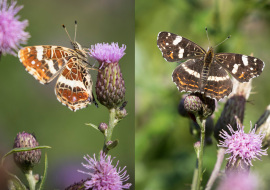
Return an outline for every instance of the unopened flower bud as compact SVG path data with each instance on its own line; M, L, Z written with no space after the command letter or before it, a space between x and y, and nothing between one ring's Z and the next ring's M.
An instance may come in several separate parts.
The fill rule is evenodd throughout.
M196 151L197 159L199 157L199 153L201 144L200 141L197 141L194 145L195 153Z
M102 133L106 133L104 132L106 131L108 127L106 123L100 123L99 127L98 128Z
M127 112L125 108L121 109L116 109L116 117L119 121L120 120L127 116Z
M213 113L215 109L215 100L208 97L205 97L204 94L198 93L192 93L186 97L184 102L184 106L187 111L192 114L197 115L201 118L199 119L206 119L213 114Z
M36 149L36 150L27 151L17 152L13 154L14 156L14 160L18 167L22 169L23 172L28 172L26 171L32 170L33 167L40 162L41 156L41 151L40 149ZM13 148L25 148L25 147L29 148L33 148L37 146L39 146L39 144L36 139L34 135L24 132L20 133L18 133L15 139Z
M113 140L115 141L109 141L106 143L107 149L111 150L111 149L115 148L118 144L119 141L117 140Z
M201 110L202 106L202 102L198 96L193 95L189 95L185 98L184 103L184 107L186 111L191 113L195 114Z

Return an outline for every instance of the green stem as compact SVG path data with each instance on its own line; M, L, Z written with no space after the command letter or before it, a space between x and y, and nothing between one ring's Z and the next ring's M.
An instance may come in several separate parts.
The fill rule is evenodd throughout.
M33 172L34 171L30 170L26 173L25 173L27 180L28 181L30 190L35 190L35 188L37 181L34 176L33 173Z
M103 135L105 136L103 150L104 153L107 154L109 150L107 147L107 143L110 141L111 141L113 130L115 126L115 122L116 110L113 108L109 110L109 123L108 128L105 134Z
M194 174L195 177L197 177L196 182L194 179L195 185L193 184L195 188L195 190L199 190L200 188L203 174L202 170L203 162L203 152L204 148L205 132L205 126L206 120L204 119L201 121L199 117L196 117L196 120L201 129L200 141L200 145L199 149L197 153L197 170L194 171L197 173L196 175Z
M193 178L192 183L191 190L195 190L197 182L198 176L198 157L196 160L196 166L194 170Z

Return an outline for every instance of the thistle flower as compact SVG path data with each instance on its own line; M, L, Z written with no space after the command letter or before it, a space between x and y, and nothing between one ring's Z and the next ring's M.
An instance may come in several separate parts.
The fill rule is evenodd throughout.
M14 153L14 160L18 167L22 169L23 172L26 172L32 169L35 165L39 163L41 158L41 150L39 149L36 150L26 151ZM33 148L37 146L39 146L39 144L36 139L34 135L24 132L20 133L18 133L15 139L13 148L25 148L25 147L29 148Z
M236 173L232 172L223 179L219 184L217 188L217 190L254 190L261 189L257 186L259 186L259 182L257 176L245 172L243 173Z
M24 7L22 6L16 6L17 1L12 1L10 6L8 5L7 0L1 0L0 3L0 52L5 55L6 54L10 54L16 56L15 50L16 51L21 47L20 44L25 44L29 37L30 37L29 33L24 31L24 30L28 25L28 20L19 21L20 17L15 15Z
M100 155L100 160L98 161L95 156L95 153L92 159L89 155L88 155L83 158L87 161L87 164L82 163L82 164L85 168L89 170L89 172L79 171L79 172L90 175L91 179L85 182L84 185L86 189L99 190L108 189L112 190L116 190L129 189L131 185L131 183L122 184L125 182L129 179L129 175L127 175L127 171L124 169L127 167L117 169L117 168L119 161L117 162L116 166L111 165L113 160L115 159L110 156L111 155L105 155L101 150Z
M90 52L90 56L96 59L99 63L99 70L97 78L96 87L96 92L98 101L109 109L117 107L120 103L124 101L125 95L125 86L119 64L119 60L123 57L125 53L126 46L124 45L120 48L117 43L111 43L111 46L107 43L98 43L98 44L91 46Z
M225 140L224 141L220 141L219 145L217 146L227 148L225 152L226 153L231 155L228 159L230 164L233 165L240 161L243 161L245 165L252 166L252 160L258 159L260 160L261 155L267 155L266 149L262 150L262 141L265 135L260 133L259 134L255 134L256 128L250 129L249 133L244 133L244 126L240 126L239 123L237 126L238 130L234 131L231 125L227 126L229 130L230 133L224 130L220 133L220 137Z

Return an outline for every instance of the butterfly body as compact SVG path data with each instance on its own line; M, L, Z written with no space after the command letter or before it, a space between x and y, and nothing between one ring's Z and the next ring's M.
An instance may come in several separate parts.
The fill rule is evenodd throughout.
M232 91L233 86L230 78L228 74L229 73L240 82L247 82L252 78L259 76L263 70L265 64L260 59L250 56L231 53L214 53L214 49L211 47L206 51L198 45L191 41L185 38L169 32L160 32L158 35L157 44L165 60L169 62L178 62L183 60L187 60L176 68L172 74L173 80L177 86L179 91L192 92L200 92L213 99L219 100L229 95Z

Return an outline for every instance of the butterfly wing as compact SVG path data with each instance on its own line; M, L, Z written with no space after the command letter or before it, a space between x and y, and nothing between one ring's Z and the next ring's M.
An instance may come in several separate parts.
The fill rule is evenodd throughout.
M190 59L176 67L176 68L173 72L172 77L173 81L176 85L179 91L182 92L200 92L198 84L199 84L200 78L200 73L203 67L203 61L201 60L194 59Z
M229 95L232 91L233 85L231 80L228 74L224 68L215 62L213 63L212 63L207 80L204 90L205 95L213 99L215 99L218 101L223 98L229 96Z
M182 92L200 92L199 86L201 74L203 67L204 63L202 59L191 59L181 64L174 70L172 75L173 81L177 86L179 91ZM232 83L230 78L226 71L219 65L215 63L214 62L211 66L207 80L207 82L204 88L202 93L203 93L208 97L218 100L227 96L231 93L232 89Z
M235 78L240 82L247 82L252 78L259 76L262 72L264 68L264 62L261 60L257 58L250 56L240 54L228 53L218 53L220 54L216 54L215 58L218 64L219 64L225 69Z
M55 93L59 101L73 111L84 108L93 101L92 90L92 82L90 74L88 72L87 68L80 62L81 60L76 57L72 57L64 67L62 73L60 74L55 87Z
M75 53L75 51L71 49L59 46L28 46L30 47L25 47L21 49L18 53L18 57L25 67L26 70L38 80L41 84L45 84L51 82L57 75L64 65L68 62L70 58L74 57Z
M205 54L205 50L195 43L185 38L169 32L161 32L158 34L157 41L157 45L161 52L165 60L169 62L175 62L180 61L186 59L190 59L203 57Z

